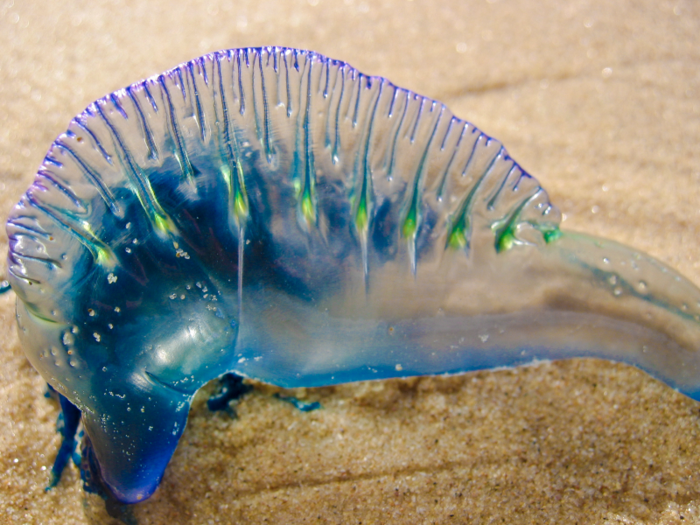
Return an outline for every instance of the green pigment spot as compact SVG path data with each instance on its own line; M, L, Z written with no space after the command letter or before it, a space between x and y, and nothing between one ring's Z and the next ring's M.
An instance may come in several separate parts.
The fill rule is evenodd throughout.
M509 226L504 229L501 233L497 235L495 244L496 252L500 253L511 249L516 242L516 240L513 229Z
M557 226L552 228L546 229L541 230L545 241L548 244L557 240L563 235L561 231Z
M239 222L247 216L248 210L247 193L243 181L243 171L240 162L236 162L236 167L238 178L236 179L232 176L232 172L228 166L221 166L221 172L228 187L233 194L233 212L236 219Z
M242 191L237 191L234 201L234 208L237 218L241 218L247 215L248 209L245 193L241 192Z
M412 207L403 223L402 233L405 238L411 238L415 235L417 228L416 212L414 207Z
M454 249L462 249L466 247L467 241L465 233L465 229L463 221L460 221L452 230L449 236L448 242L448 246Z
M108 249L98 246L96 246L96 257L97 263L102 266L111 267L114 265L114 260L111 253Z
M313 222L315 219L315 214L313 202L312 197L310 192L307 188L304 192L301 205L302 209L302 213L308 222Z
M163 233L169 232L170 230L167 219L163 217L159 214L155 214L154 221L155 226L157 230Z
M363 194L358 206L355 218L356 226L359 231L365 231L367 227L368 223L368 216L366 200Z

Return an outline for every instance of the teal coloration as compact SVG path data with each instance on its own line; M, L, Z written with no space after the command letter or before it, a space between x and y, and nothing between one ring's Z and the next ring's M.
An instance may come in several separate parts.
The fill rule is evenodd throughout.
M229 411L235 417L235 411L231 408L230 403L241 398L242 396L251 391L253 387L245 384L242 377L235 374L227 373L222 376L219 380L219 390L207 400L207 405L210 411Z
M81 416L80 410L63 396L55 393L49 384L49 395L53 395L57 396L61 410L57 422L57 430L61 435L61 444L53 465L51 471L49 484L46 488L47 491L56 486L59 482L63 471L71 459L76 465L80 466L80 456L76 451L76 436Z
M319 402L306 402L292 396L285 396L278 393L273 396L282 401L292 404L294 407L303 412L308 412L323 408Z
M428 374L449 374L573 357L600 357L632 364L696 399L700 399L700 290L657 260L615 243L559 230L560 215L543 188L510 157L500 143L454 115L444 105L315 53L284 48L232 49L210 54L101 98L76 117L52 145L32 185L14 209L7 223L9 280L16 294L19 335L30 362L59 393L81 410L86 436L86 479L126 504L145 500L155 491L185 426L193 394L207 382L229 372L289 388Z

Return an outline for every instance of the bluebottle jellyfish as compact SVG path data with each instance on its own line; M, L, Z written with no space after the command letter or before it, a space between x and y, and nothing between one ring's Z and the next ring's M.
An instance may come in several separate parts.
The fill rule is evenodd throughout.
M82 422L104 485L121 503L141 502L155 491L184 429L193 394L208 381L229 372L285 387L312 387L353 381L448 373L526 364L537 360L592 356L631 364L700 401L700 289L655 259L616 243L560 230L560 214L543 188L508 155L502 145L437 102L313 52L273 47L229 50L208 54L97 100L75 118L51 146L31 186L8 219L10 285L16 293L19 335L28 358L44 378L82 412Z

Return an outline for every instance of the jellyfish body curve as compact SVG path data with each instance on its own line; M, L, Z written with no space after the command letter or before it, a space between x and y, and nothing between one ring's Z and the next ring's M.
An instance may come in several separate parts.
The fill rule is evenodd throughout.
M16 291L19 335L29 360L54 388L79 407L104 483L116 498L125 503L141 502L155 491L185 426L192 395L206 382L228 372L286 387L331 385L351 381L461 372L572 357L600 357L636 366L700 401L700 292L693 284L650 257L616 243L559 230L560 215L538 182L510 158L501 144L455 116L444 105L315 53L285 48L232 49L210 54L111 94L91 104L52 145L33 182L8 219L10 285Z

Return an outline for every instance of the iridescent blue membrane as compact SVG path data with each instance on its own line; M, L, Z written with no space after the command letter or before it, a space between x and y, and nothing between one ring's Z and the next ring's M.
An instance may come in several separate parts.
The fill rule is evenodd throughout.
M90 105L52 145L34 181L8 219L10 283L17 294L18 331L29 360L52 386L78 407L105 485L120 502L138 502L153 494L184 428L193 394L206 382L228 372L286 387L309 387L361 380L461 372L579 356L594 356L633 364L695 399L700 399L699 309L700 290L657 261L618 244L559 230L560 215L538 182L510 158L500 143L454 115L444 105L312 52L281 48L227 50L207 55L111 94Z

